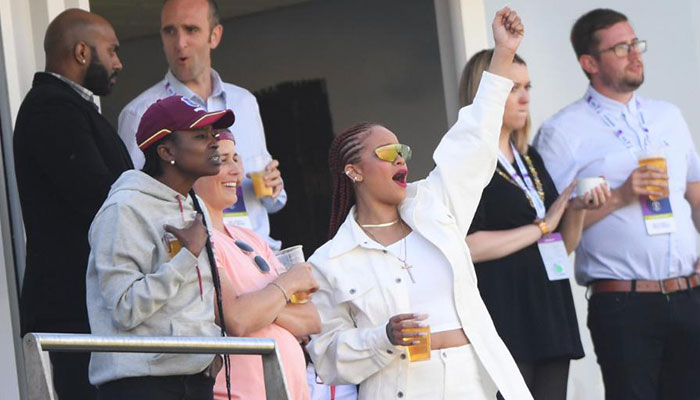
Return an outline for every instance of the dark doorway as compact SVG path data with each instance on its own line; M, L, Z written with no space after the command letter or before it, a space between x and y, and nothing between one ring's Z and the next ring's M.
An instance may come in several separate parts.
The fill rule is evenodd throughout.
M265 130L268 150L280 163L280 168L288 198L287 204L280 212L270 215L271 236L282 241L284 247L300 244L304 245L304 253L308 257L319 247L326 242L330 215L331 181L327 160L329 147L334 135L325 81L321 80L302 81L281 83L271 88L261 90L256 93Z

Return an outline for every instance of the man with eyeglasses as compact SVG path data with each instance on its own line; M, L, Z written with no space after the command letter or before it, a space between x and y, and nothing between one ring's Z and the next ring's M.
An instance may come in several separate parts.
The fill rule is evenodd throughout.
M588 324L605 385L606 399L700 399L700 324L700 277L697 272L696 230L700 229L700 161L693 145L688 127L678 108L667 102L640 97L634 92L644 81L643 53L647 50L646 42L638 38L624 14L608 9L596 9L580 17L572 27L571 40L582 69L589 79L590 85L583 98L565 108L543 124L535 140L535 144L560 192L575 178L605 176L612 190L612 197L601 209L588 211L584 221L584 233L576 254L576 279L581 284L589 287Z

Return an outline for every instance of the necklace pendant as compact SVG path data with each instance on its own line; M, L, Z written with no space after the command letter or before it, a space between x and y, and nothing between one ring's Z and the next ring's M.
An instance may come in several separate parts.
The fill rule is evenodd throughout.
M412 283L416 283L411 271L412 266L408 264L404 261L402 266L401 268L406 270L412 282Z

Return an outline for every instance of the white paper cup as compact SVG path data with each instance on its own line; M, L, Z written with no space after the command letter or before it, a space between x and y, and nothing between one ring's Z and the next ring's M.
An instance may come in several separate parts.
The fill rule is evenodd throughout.
M583 198L585 194L591 192L595 188L603 184L607 185L606 180L602 177L589 177L587 178L579 179L576 189L577 196Z

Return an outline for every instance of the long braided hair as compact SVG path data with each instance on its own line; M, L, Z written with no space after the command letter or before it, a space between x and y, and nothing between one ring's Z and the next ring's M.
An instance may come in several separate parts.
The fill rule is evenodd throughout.
M333 190L331 206L331 217L329 227L329 238L332 238L346 218L349 211L355 203L355 194L351 179L345 173L345 165L359 162L364 140L373 128L381 125L369 122L362 122L350 127L334 138L329 149L329 167L332 178Z

